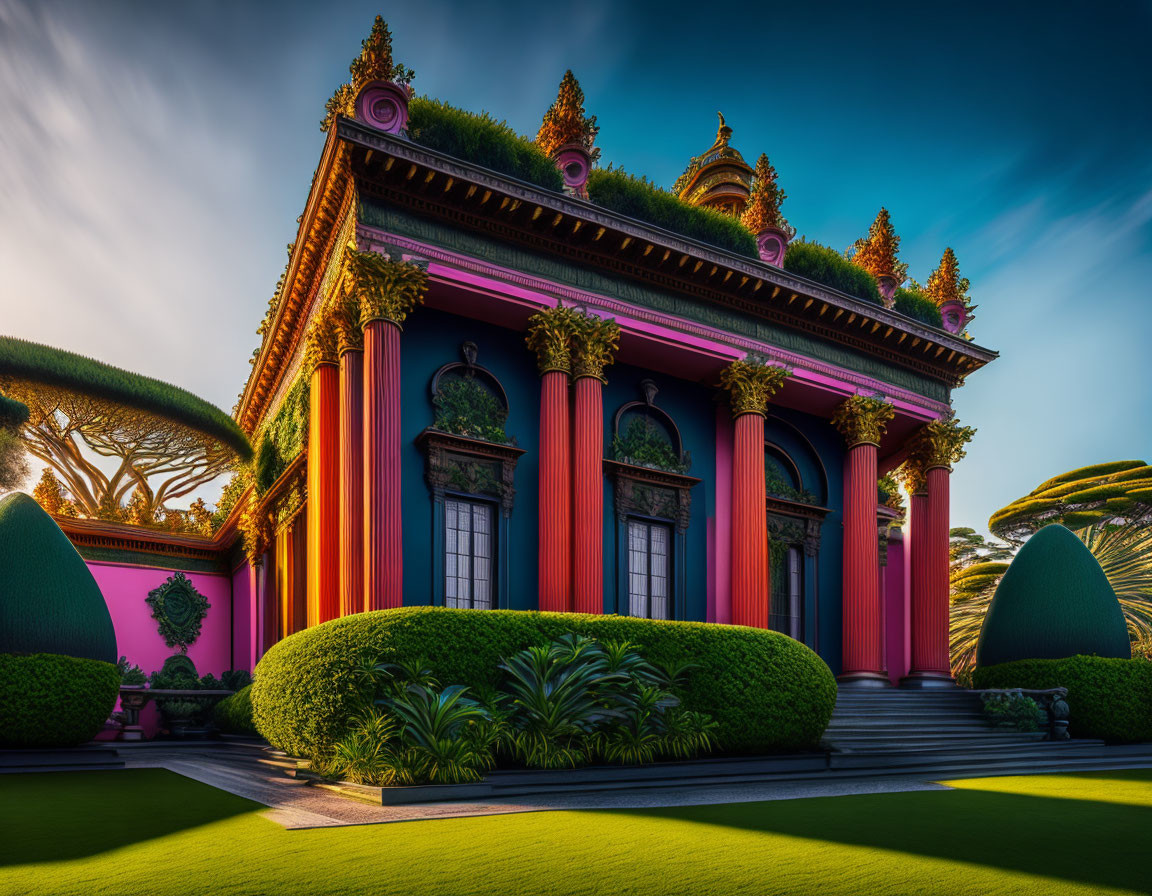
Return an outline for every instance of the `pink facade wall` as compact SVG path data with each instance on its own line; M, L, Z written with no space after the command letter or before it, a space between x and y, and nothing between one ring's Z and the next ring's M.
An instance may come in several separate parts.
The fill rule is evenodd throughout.
M883 571L883 587L886 664L888 674L893 683L898 683L901 677L908 673L911 661L910 578L909 554L903 531L895 528L889 535L886 566Z
M232 626L231 668L252 670L254 668L256 652L255 648L254 603L251 596L251 567L246 559L231 575L232 600L231 602Z
M90 561L88 566L103 594L114 624L119 654L140 667L148 674L160 668L167 657L179 651L166 645L151 614L151 607L145 602L149 592L162 584L174 574L174 570ZM201 675L209 673L218 675L232 667L233 607L231 577L227 575L184 572L196 589L207 598L210 608L202 624L201 636L189 647L188 654Z

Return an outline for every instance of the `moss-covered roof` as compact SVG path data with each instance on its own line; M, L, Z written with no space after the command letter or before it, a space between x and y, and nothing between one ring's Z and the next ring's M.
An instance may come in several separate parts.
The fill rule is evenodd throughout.
M1023 545L1005 573L992 600L981 631L976 656L976 665L985 666L1025 659L1058 659L1082 654L1126 658L1130 656L1130 642L1122 609L1115 593L1096 558L1078 537L1061 525L1049 525L1037 532Z
M218 408L188 391L160 380L144 376L68 351L12 337L0 336L0 376L39 383L101 398L159 416L215 438L245 459L251 458L252 450L246 436L234 420Z
M103 596L87 566L67 537L47 513L28 494L12 493L0 499L0 653L27 654L50 653L115 663L118 655L114 627Z

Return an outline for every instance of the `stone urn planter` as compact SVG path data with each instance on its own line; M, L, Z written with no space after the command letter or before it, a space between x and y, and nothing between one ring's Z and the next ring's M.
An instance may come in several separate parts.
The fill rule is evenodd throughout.
M960 334L971 320L971 313L961 301L947 301L940 306L943 328L948 332L954 334Z
M789 235L780 228L770 227L757 234L756 239L759 257L765 263L781 268L789 241Z
M876 277L878 289L884 306L890 309L894 307L895 298L895 294L898 284L896 278L891 275L880 275Z
M588 195L586 187L591 168L591 156L585 147L578 143L569 143L561 146L551 155L562 176L565 193L578 198L587 199Z
M404 134L408 120L408 105L412 90L406 85L389 81L375 80L367 84L358 94L355 105L355 115L357 119L371 126L390 134Z

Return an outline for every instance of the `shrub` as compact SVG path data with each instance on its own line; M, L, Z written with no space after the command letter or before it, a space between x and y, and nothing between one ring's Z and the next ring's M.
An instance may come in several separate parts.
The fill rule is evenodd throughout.
M253 722L253 710L251 696L251 685L249 684L230 696L219 702L214 709L214 721L217 727L223 731L234 734L260 736Z
M1152 664L1140 659L1130 660L1080 655L1063 659L1023 660L976 668L972 676L977 688L1008 688L1041 689L1064 687L1068 688L1069 730L1072 736L1098 738L1115 742L1142 742L1152 740Z
M943 325L941 313L935 302L920 292L912 289L898 288L894 296L894 309L902 314L926 324L941 329Z
M594 203L618 213L709 245L751 258L759 258L755 237L736 219L715 210L690 205L671 193L661 189L645 178L632 176L623 171L609 168L591 171L587 185L589 197Z
M1028 732L1037 731L1047 720L1047 715L1032 698L1016 693L987 695L983 705L984 716L992 727L1008 728Z
M513 611L481 611L412 607L353 615L294 634L273 646L260 662L252 692L255 727L275 746L297 757L327 750L348 732L357 708L365 661L397 662L422 657L439 681L469 686L477 693L492 689L502 681L501 661L528 647L545 645L571 631L603 642L628 641L653 665L667 668L684 663L694 664L680 689L684 711L707 713L716 723L714 738L726 752L742 753L801 750L816 746L830 717L836 698L835 680L826 665L809 648L775 632L691 622L668 622L619 617Z
M408 135L412 141L442 153L536 185L542 188L559 192L563 186L562 177L554 162L531 141L519 135L504 122L495 120L486 113L474 114L434 99L414 96L409 103Z
M494 393L473 377L457 376L446 376L441 378L433 402L435 410L434 427L441 431L497 443L506 443L508 439L505 428L508 413Z
M791 242L785 255L783 266L786 271L820 283L860 299L880 305L881 301L875 277L851 262L835 250L817 243L802 239Z
M44 653L28 655L0 654L0 748L35 748L72 747L88 742L97 734L113 710L119 689L121 673L115 664L94 660Z

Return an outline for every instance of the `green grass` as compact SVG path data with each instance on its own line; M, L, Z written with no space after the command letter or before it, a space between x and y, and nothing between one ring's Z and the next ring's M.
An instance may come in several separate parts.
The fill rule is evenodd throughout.
M560 894L888 894L1147 893L1152 882L1147 848L1152 822L1152 771L987 779L955 782L956 790L841 797L639 811L555 812L291 831L259 816L261 806L162 770L44 774L0 777L0 894L231 894L235 893Z

